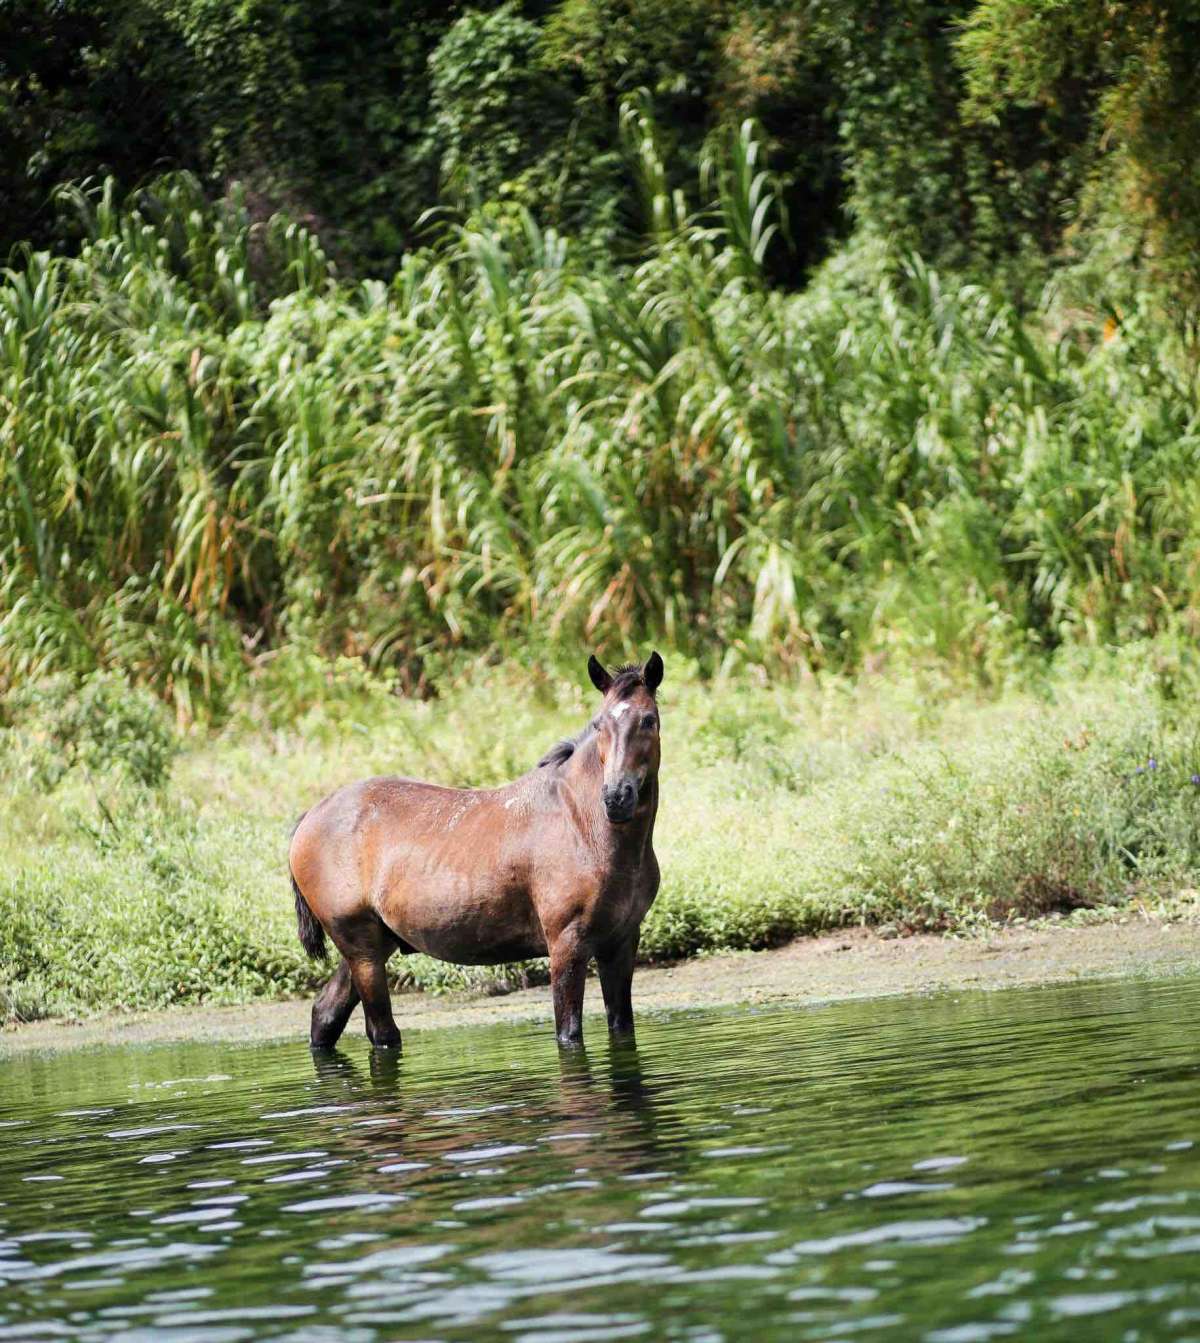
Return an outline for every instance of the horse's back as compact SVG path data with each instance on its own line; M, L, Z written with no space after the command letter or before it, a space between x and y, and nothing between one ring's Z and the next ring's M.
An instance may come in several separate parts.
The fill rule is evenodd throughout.
M405 876L430 878L437 870L440 884L454 880L456 870L495 863L516 815L504 805L515 786L494 790L453 789L398 776L377 776L350 783L332 793L303 817L292 839L289 857L293 877L320 919L348 918L371 905L386 918L392 912L383 908L406 882Z

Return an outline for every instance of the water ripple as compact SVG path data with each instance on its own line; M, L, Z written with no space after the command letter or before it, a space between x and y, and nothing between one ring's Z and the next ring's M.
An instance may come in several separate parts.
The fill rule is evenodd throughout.
M245 1048L201 1044L9 1061L0 1112L8 1143L0 1181L0 1340L170 1340L380 1343L393 1338L571 1343L624 1338L662 1340L922 1339L924 1343L975 1343L1008 1337L1195 1339L1200 1325L1200 1149L1196 1147L1200 981L1107 985L845 1005L812 1011L747 1010L657 1017L640 1023L638 1045L610 1044L590 1021L587 1054L559 1056L543 1028L489 1028L413 1035L403 1056L372 1056L356 1038L335 1056L312 1056L303 1044Z

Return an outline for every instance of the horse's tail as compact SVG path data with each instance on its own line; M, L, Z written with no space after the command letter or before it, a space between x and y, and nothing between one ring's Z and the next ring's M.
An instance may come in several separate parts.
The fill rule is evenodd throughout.
M313 914L303 896L293 874L291 879L295 900L299 939L308 956L315 960L326 959L326 935L323 927Z
M324 928L314 915L303 895L289 865L289 873L294 894L299 939L307 955L314 960L326 959L326 936ZM303 815L297 825L303 820Z

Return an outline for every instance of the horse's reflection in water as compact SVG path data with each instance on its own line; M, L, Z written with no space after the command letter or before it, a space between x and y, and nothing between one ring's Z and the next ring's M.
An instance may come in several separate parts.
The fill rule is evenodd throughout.
M349 1100L382 1091L393 1090L402 1076L403 1056L399 1051L372 1051L368 1057L368 1069L366 1073L351 1056L342 1050L310 1051L316 1076L323 1089L335 1094L339 1090L345 1091Z
M647 1080L637 1045L632 1039L611 1040L604 1058L594 1066L586 1053L561 1056L557 1111L561 1121L554 1147L586 1164L592 1172L634 1173L660 1163L665 1153L660 1133L660 1116L653 1083Z
M686 1155L678 1146L679 1121L663 1115L660 1089L647 1067L647 1053L628 1040L552 1055L517 1038L450 1033L406 1057L397 1051L313 1052L314 1080L306 1104L311 1146L324 1148L322 1187L307 1196L311 1205L337 1208L336 1235L325 1230L315 1283L344 1294L345 1308L356 1319L386 1321L406 1337L430 1337L430 1322L439 1322L439 1338L492 1337L499 1322L519 1309L539 1316L586 1284L640 1275L655 1257L628 1253L607 1234L615 1218L637 1218L642 1204L643 1178L677 1172ZM677 1141L662 1142L664 1127Z
M519 1159L536 1164L535 1180L552 1179L585 1167L592 1174L631 1174L661 1166L674 1144L661 1141L662 1122L654 1082L647 1078L639 1048L632 1039L611 1039L594 1059L583 1050L559 1055L553 1072L545 1068L533 1076L514 1069L479 1076L473 1086L434 1084L397 1051L370 1051L361 1061L340 1050L311 1053L317 1084L314 1110L322 1141L365 1175L371 1188L394 1188L394 1175L378 1167L405 1162L426 1163L426 1168L465 1169L453 1164L466 1150L519 1144L528 1149Z

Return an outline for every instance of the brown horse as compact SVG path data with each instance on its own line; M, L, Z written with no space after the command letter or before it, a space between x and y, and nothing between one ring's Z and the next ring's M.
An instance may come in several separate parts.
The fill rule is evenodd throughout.
M582 1043L582 1007L588 961L597 961L610 1032L633 1032L631 984L640 926L659 888L659 870L651 842L659 795L660 723L655 695L663 674L663 659L655 652L643 666L625 666L610 674L592 655L587 670L604 702L581 734L554 747L530 773L496 789L453 789L396 777L371 778L339 789L303 816L292 838L289 857L301 943L313 958L324 956L326 932L343 957L313 1005L311 1044L322 1049L335 1045L358 1001L363 1003L368 1036L375 1047L399 1047L400 1035L393 1018L384 966L392 953L418 951L458 964L490 964L549 955L557 1039L562 1046Z

